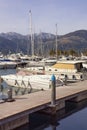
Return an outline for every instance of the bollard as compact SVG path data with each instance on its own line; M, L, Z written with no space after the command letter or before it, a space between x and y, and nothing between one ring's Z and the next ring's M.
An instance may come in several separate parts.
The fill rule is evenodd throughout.
M56 79L54 73L51 78L51 105L55 105L56 103Z
M8 96L8 100L6 101L10 102L15 100L12 98L12 88L8 89L8 93L7 91Z

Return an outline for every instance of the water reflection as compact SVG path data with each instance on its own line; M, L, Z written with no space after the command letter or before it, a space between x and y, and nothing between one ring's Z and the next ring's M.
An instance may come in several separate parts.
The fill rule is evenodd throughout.
M29 124L27 124L19 128L15 129L16 130L78 130L76 129L81 130L87 130L87 124L86 126L87 122L86 124L87 120L87 100L83 101L77 104L78 103L69 103L68 101L66 109L62 109L61 111L57 112L57 114L53 116L45 115L42 113L34 113L30 115L30 120Z
M56 127L58 127L59 123L57 120L57 115L54 115L50 117L50 124L51 130L56 130Z

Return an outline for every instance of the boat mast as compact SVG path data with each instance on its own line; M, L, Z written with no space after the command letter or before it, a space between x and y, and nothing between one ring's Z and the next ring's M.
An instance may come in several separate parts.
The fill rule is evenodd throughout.
M58 42L57 37L57 23L56 26L56 61L58 59L58 55L57 48L57 40Z
M40 30L40 37L41 49L41 55L43 58L43 49L42 38L42 32Z
M30 37L31 41L31 53L33 59L34 56L34 38L32 28L32 14L30 9L29 13L30 19L30 35L31 39Z

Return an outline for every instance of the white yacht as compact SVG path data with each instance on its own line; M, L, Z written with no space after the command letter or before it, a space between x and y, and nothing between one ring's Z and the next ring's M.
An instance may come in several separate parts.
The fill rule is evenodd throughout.
M9 75L5 75L1 76L1 80L2 78L8 85L22 88L29 88L43 90L47 90L51 88L50 84L51 80L50 82L51 76L52 75L24 75L26 76L20 75L11 74ZM64 84L64 82L63 81L56 78L56 87L61 86L65 85Z
M67 79L73 79L78 80L87 79L87 71L84 71L83 66L83 61L79 61L78 59L78 61L70 60L68 61L59 61L54 65L50 67L46 68L48 67L45 68L45 72L50 74L53 73L56 75L57 74L59 78L62 78L65 77L63 78L67 77Z

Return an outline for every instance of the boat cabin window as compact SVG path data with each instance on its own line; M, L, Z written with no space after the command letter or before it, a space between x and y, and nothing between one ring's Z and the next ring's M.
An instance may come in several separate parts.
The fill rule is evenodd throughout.
M75 65L78 72L81 71L81 70L83 67L82 63L78 63Z
M64 74L61 74L61 76L64 76Z
M42 69L40 68L39 70L43 70L43 67Z

